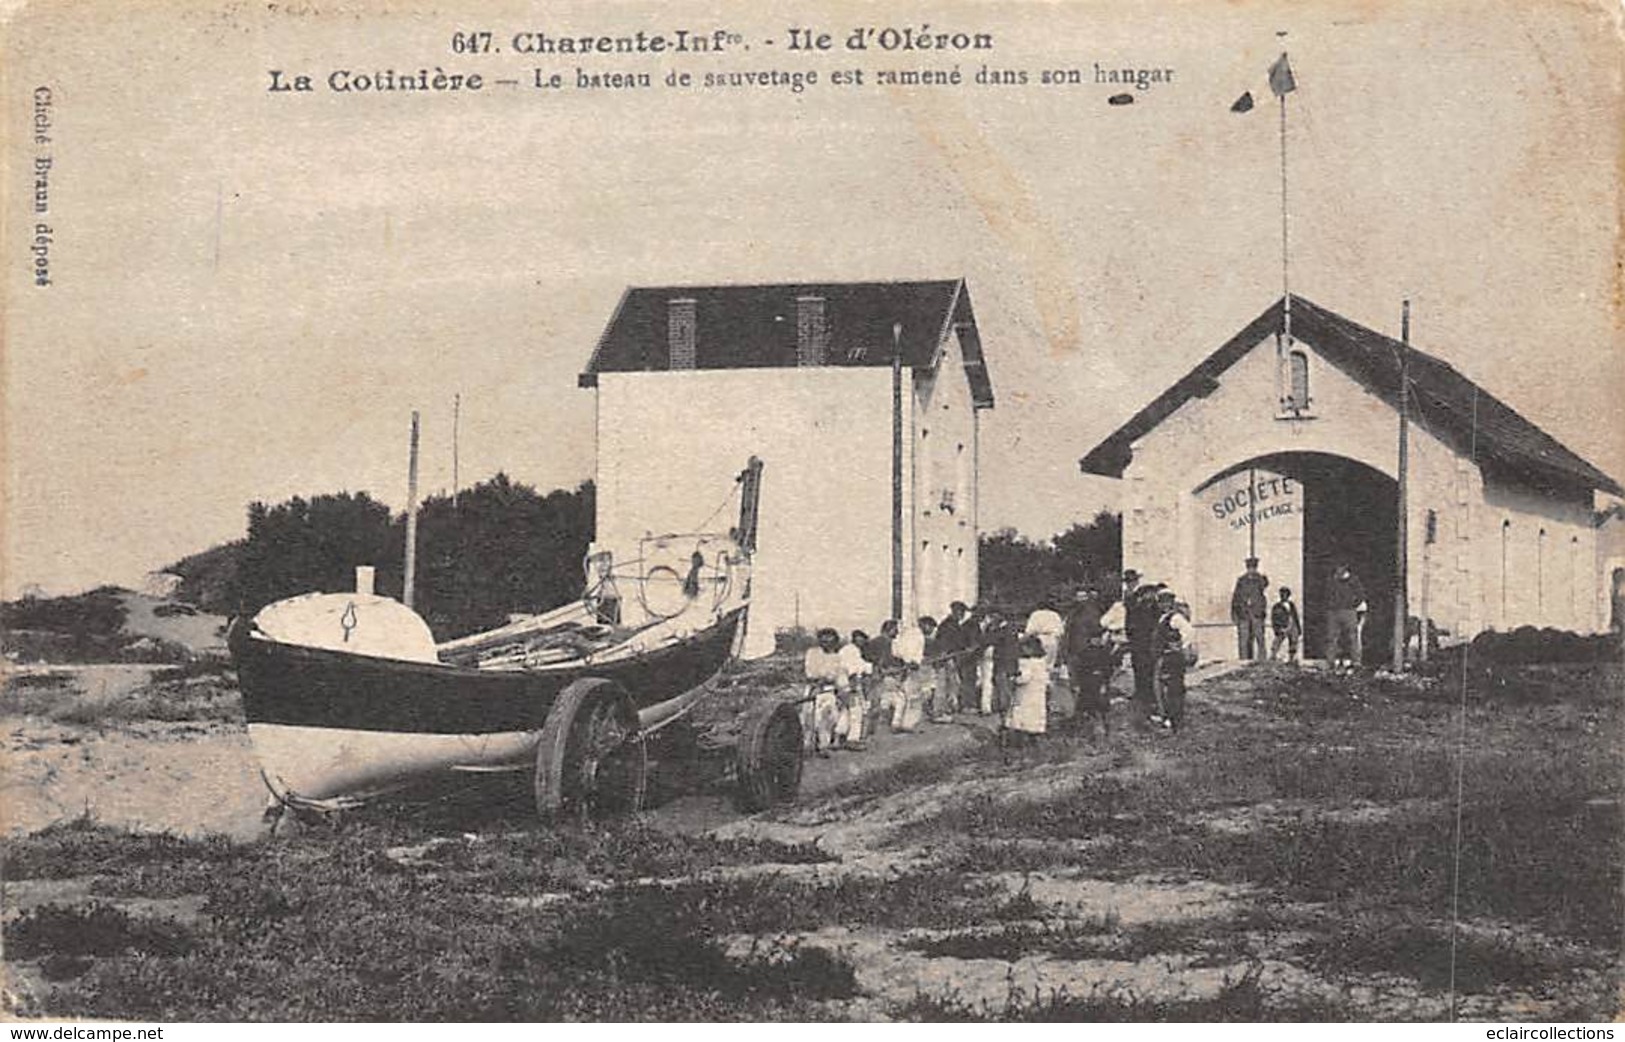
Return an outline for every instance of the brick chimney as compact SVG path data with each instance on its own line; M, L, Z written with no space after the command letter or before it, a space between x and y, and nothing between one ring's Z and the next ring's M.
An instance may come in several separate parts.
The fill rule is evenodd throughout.
M828 345L828 333L825 298L821 296L797 296L796 300L797 366L820 366L826 362Z
M696 366L696 333L697 329L696 300L692 298L673 298L668 301L668 330L669 368L673 370L693 370Z

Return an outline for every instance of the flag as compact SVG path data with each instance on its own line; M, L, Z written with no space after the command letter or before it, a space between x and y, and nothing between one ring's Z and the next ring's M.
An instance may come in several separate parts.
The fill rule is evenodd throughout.
M1237 113L1245 113L1251 111L1254 106L1254 100L1250 90L1242 94L1230 107L1230 111Z
M1295 79L1289 63L1287 53L1283 52L1279 59L1271 66L1269 73L1269 81L1272 92L1280 98L1296 89Z

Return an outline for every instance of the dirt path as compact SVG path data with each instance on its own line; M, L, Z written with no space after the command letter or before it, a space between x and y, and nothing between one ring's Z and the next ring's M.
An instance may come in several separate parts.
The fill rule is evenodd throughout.
M246 732L231 725L147 722L101 728L64 725L33 717L0 716L0 832L31 832L58 821L89 815L108 825L194 835L215 832L245 839L259 833L266 795ZM897 736L882 728L861 752L840 751L806 762L800 801L806 805L904 765L946 757L995 740L995 720L965 714L951 725L925 724L918 732ZM726 794L713 792L680 797L650 811L649 818L657 827L694 833L729 828L741 820ZM32 671L73 676L87 701L112 703L147 683L165 666L113 665L39 667ZM1223 664L1203 670L1200 681L1230 671Z

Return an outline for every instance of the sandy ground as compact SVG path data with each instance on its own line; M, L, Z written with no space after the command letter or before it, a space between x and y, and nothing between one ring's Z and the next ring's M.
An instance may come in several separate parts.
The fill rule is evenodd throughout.
M140 722L107 727L81 727L28 716L0 716L0 827L7 833L23 833L86 815L107 825L188 835L219 833L243 839L260 834L267 796L246 730L232 724ZM826 759L809 759L804 774L802 794L810 799L867 775L905 762L992 740L988 722L972 715L957 724L930 726L913 735L878 734L864 752L839 752ZM92 703L111 702L140 687L164 667L140 665L38 666L25 672L74 676L82 698ZM738 817L726 793L708 792L679 797L649 812L658 827L697 832L724 825Z
M7 833L35 831L54 822L88 815L108 825L192 835L215 832L245 839L257 833L267 795L244 730L226 725L148 723L114 731L97 731L14 717L2 719L4 775L0 793L0 812Z
M104 728L63 725L32 717L0 716L0 825L6 833L32 832L58 821L89 815L108 825L192 835L220 833L245 839L259 833L267 796L245 729L225 724L143 722ZM806 762L802 789L803 800L813 800L865 776L911 761L994 740L994 720L966 713L951 725L928 725L911 735L892 735L883 728L862 752L839 752ZM656 825L686 831L725 829L739 818L725 794L713 792L680 797L651 812ZM145 683L162 667L141 665L41 666L32 671L75 675L84 699L112 701ZM1233 666L1218 664L1201 670L1200 681L1226 674Z
M167 605L171 609L175 609L174 603L131 591L121 591L120 598L127 612L123 627L124 632L139 636L146 636L183 645L196 654L225 654L226 647L223 629L226 618L206 613L183 614L172 611L164 615L157 614L157 608Z

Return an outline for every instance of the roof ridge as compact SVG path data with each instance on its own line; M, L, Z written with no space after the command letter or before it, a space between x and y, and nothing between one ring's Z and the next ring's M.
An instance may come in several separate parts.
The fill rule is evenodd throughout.
M1462 427L1476 427L1477 437L1500 462L1516 469L1534 468L1616 494L1623 494L1617 482L1445 359L1366 326L1299 294L1290 294L1293 315L1305 318L1304 336L1292 335L1316 348L1329 361L1382 397L1392 408L1398 391L1398 351L1424 363L1421 368L1433 406L1457 427L1443 431L1461 438L1467 433ZM1277 298L1265 311L1082 457L1079 468L1085 472L1120 478L1132 455L1132 445L1258 346L1269 332L1284 333L1289 296ZM1469 418L1462 403L1451 399L1469 389L1481 404ZM1395 351L1394 365L1379 365L1382 345ZM1420 392L1424 389L1412 369L1409 381ZM1489 417L1479 412L1487 404Z

